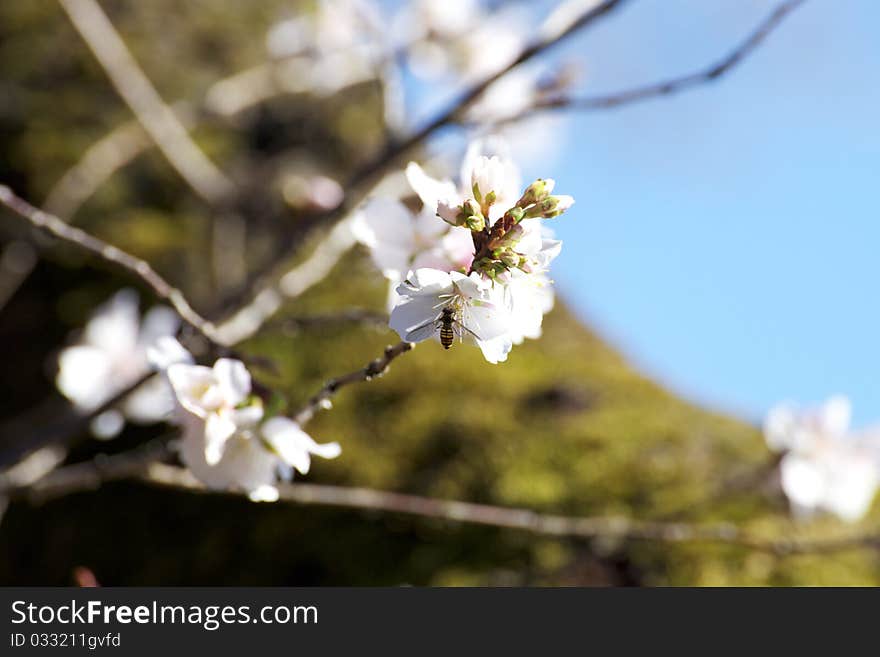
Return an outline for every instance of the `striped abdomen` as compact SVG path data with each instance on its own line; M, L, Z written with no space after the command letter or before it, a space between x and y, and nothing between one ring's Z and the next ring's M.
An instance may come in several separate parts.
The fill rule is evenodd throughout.
M442 346L446 349L450 348L454 340L454 333L451 324L444 323L440 329L440 341Z

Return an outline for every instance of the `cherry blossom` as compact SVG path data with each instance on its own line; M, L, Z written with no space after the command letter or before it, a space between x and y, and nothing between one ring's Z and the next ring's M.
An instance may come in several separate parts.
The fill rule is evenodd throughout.
M147 350L156 340L175 335L180 321L172 310L163 306L153 307L141 320L137 293L129 288L120 291L96 310L83 330L79 343L62 350L59 356L56 384L60 392L72 402L77 409L85 413L92 412L150 372ZM118 434L127 418L133 422L147 424L163 420L173 409L173 399L161 377L154 377L143 384L123 401L118 408L104 411L92 423L92 430L99 437L108 438Z
M877 458L878 432L855 433L850 431L851 404L847 398L836 395L817 408L803 410L789 404L782 404L771 410L766 419L764 427L765 438L770 449L784 453L780 465L781 486L795 513L806 516L816 511L828 511L846 521L853 522L863 517L869 510L880 482L880 465Z
M198 479L210 488L245 490L253 501L274 501L278 499L277 481L290 479L294 469L304 475L309 471L312 454L330 459L337 457L342 451L337 443L318 444L291 419L278 416L264 421L263 403L251 394L251 378L243 363L230 359L218 359L212 368L197 365L175 364L168 368L167 375L178 404L175 419L183 431L178 447L182 461Z
M454 329L460 338L477 344L488 362L496 363L505 361L512 345L509 335L512 319L511 311L506 301L503 286L486 280L477 274L466 275L459 272L446 272L434 269L422 268L410 273L397 289L400 299L391 312L390 325L405 341L418 342L435 336L438 330L436 324L444 307L453 309L456 325Z

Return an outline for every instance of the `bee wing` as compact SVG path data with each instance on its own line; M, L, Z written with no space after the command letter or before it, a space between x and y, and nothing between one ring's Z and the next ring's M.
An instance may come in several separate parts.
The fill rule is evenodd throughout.
M465 326L460 322L456 322L457 327L463 332L467 332L474 338L477 340L483 340L475 332Z
M427 339L432 336L437 329L437 318L434 318L412 329L406 334L405 339L408 342L418 342Z

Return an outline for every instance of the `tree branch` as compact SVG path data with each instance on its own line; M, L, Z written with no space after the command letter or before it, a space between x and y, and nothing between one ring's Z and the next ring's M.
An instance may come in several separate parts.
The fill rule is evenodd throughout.
M211 204L216 204L233 192L233 185L196 145L170 108L164 102L136 61L96 0L59 0L75 27L109 77L114 87L170 163L199 196Z
M530 532L536 535L619 541L650 541L673 544L711 544L732 546L769 553L778 556L825 553L859 549L876 550L880 545L880 531L875 530L821 537L771 537L752 532L732 523L702 524L645 520L611 516L580 517L538 513L531 510L432 498L366 488L294 483L278 485L281 500L290 503L405 515ZM233 491L209 490L186 469L156 462L166 454L164 444L155 443L144 448L59 469L28 487L0 488L0 496L36 502L84 490L95 490L104 482L139 477L146 483L157 486L203 493L238 495Z
M807 0L788 0L783 2L765 19L752 32L744 41L720 61L706 68L690 74L611 94L580 98L564 97L554 98L538 102L523 112L504 119L493 125L500 126L519 121L543 111L565 109L587 111L609 109L657 97L671 95L718 80L748 57L782 22L791 13Z
M382 356L373 360L364 367L348 374L328 381L307 403L294 417L295 421L302 426L307 423L320 408L329 407L329 400L340 388L353 383L371 380L384 374L393 360L399 356L413 349L415 345L404 340L395 345L386 347Z
M174 287L158 274L147 262L66 223L59 218L35 207L19 197L8 186L0 185L0 203L29 222L33 226L46 232L62 241L118 267L150 288L157 297L169 303L185 323L209 340L215 346L222 345L215 326L194 310L180 290Z

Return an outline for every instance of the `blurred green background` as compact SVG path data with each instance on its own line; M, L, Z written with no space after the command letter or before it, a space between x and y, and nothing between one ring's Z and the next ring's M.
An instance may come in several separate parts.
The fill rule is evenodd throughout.
M430 341L399 359L382 379L346 388L308 427L318 441L340 440L344 452L338 460L315 463L309 481L361 486L558 513L699 521L729 520L766 535L819 535L840 529L830 518L797 525L789 519L786 503L766 479L730 492L730 479L749 478L770 460L758 428L689 405L640 375L569 313L562 299L545 321L545 337L515 348L506 364L489 366L467 346L445 352ZM558 539L400 516L248 502L245 498L159 490L135 483L115 483L38 505L14 501L0 523L0 584L69 584L75 567L88 567L104 585L244 584L257 585L585 585L880 584L877 555L867 550L779 558L739 547ZM37 205L93 142L132 118L57 4L50 2L0 2L0 180ZM240 207L248 222L240 256L252 267L267 257L277 236L296 229L301 213L281 201L284 181L295 172L320 172L340 180L376 154L383 144L382 93L375 81L365 81L322 99L306 93L281 95L228 119L202 111L193 137L245 191ZM240 290L244 278L213 262L217 216L189 190L155 149L148 149L101 187L76 215L77 225L148 260L203 310ZM309 2L116 1L101 3L164 99L198 102L215 81L265 61L265 31L280 15L313 9ZM0 312L0 416L10 418L47 403L60 414L64 402L53 388L54 358L70 331L82 326L95 306L129 282L91 260L44 240L36 269ZM259 379L286 392L295 408L330 378L362 366L398 338L390 331L361 326L343 325L289 332L270 327L241 347L244 353L271 358L277 372L254 370ZM355 249L323 283L284 307L279 317L324 313L354 307L383 311L387 285L362 252ZM157 427L131 427L110 443L85 442L70 455L71 461L125 449L158 433ZM2 244L32 237L22 222L2 212ZM14 444L21 435L2 435L0 445Z

